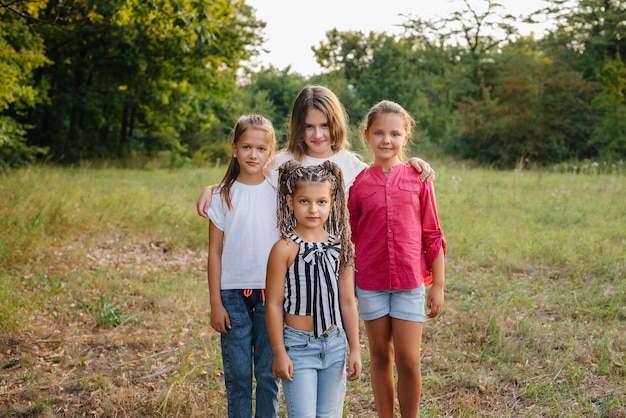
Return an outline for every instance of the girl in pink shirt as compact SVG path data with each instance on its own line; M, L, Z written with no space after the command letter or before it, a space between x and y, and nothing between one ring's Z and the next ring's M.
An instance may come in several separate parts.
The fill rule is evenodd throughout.
M444 302L445 263L444 258L446 243L439 224L433 184L429 181L420 182L418 173L403 161L403 150L410 137L415 122L405 109L392 101L382 101L373 106L365 117L363 135L374 153L374 163L357 176L349 194L350 221L355 248L356 292L359 303L360 316L364 321L368 337L371 360L371 380L378 416L382 418L393 417L395 400L393 367L395 359L398 376L397 388L401 417L417 417L421 392L420 348L423 325L427 317L434 318L441 312ZM426 298L425 281L431 280L432 285ZM425 303L430 313L425 313Z

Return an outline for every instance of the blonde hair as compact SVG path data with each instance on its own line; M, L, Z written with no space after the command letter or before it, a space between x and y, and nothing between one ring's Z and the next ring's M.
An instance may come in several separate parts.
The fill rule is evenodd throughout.
M369 129L381 113L392 113L400 115L404 123L404 128L407 133L408 140L410 140L416 123L410 114L402 106L395 102L387 100L384 100L377 103L371 108L362 121L361 137L364 144L367 142L364 137L364 132ZM404 148L399 151L399 160L405 161Z
M296 226L297 222L293 213L288 206L286 197L294 195L302 182L329 182L331 187L331 196L333 200L333 205L329 216L324 226L327 232L336 236L340 241L342 249L342 265L352 265L354 260L354 250L351 239L348 216L347 201L342 171L338 165L327 160L320 165L304 167L299 161L291 160L282 164L278 170L279 175L277 199L277 226L281 237L288 237Z
M248 114L242 116L238 119L232 132L232 144L237 144L244 132L250 129L257 129L265 132L271 157L276 145L276 141L275 132L272 123L266 118L258 114ZM231 156L228 168L223 178L220 183L220 194L226 203L229 210L232 209L231 193L231 189L240 172L240 166L237 159Z
M336 95L331 90L326 87L318 85L310 85L305 87L300 91L293 104L289 119L289 138L286 150L291 152L297 161L301 161L307 150L304 140L305 134L305 120L308 109L316 109L322 112L326 117L329 123L331 139L332 140L331 149L335 152L345 149L349 146L348 139L348 116L343 106Z

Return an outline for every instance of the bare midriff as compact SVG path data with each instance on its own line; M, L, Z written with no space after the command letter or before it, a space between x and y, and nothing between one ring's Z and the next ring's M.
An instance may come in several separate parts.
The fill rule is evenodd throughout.
M314 321L312 316L297 315L285 313L284 320L287 325L292 328L303 331L312 332L314 329ZM337 327L333 324L325 331L329 331Z

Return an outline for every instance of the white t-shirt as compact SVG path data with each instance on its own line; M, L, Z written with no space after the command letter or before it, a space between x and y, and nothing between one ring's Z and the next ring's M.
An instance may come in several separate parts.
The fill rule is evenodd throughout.
M307 166L319 165L328 160L336 164L342 169L346 191L347 194L355 179L361 171L369 166L361 160L352 152L346 150L342 150L327 158L316 158L305 155L301 162L302 165ZM283 151L279 153L270 161L266 176L273 186L277 188L278 178L278 168L285 162L294 159L293 153L287 151Z
M224 246L222 255L221 274L221 289L264 289L268 257L273 244L279 239L276 218L276 189L266 180L258 185L246 185L236 181L231 188L232 209L229 210L217 187L213 193L208 215L209 220L224 233Z

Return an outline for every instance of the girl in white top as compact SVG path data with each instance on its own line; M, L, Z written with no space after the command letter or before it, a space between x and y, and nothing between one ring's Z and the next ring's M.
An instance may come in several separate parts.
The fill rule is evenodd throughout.
M228 405L229 418L252 417L253 397L256 401L256 417L276 417L278 411L279 389L278 380L272 374L272 353L267 331L265 315L265 277L267 260L272 246L279 236L276 224L276 191L264 177L263 170L275 147L275 135L271 122L259 115L245 115L238 119L235 127L231 146L233 154L227 172L215 192L208 212L209 220L208 282L210 297L210 316L212 328L221 334L221 346ZM253 396L253 372L256 379L256 395ZM266 218L266 223L257 220Z

